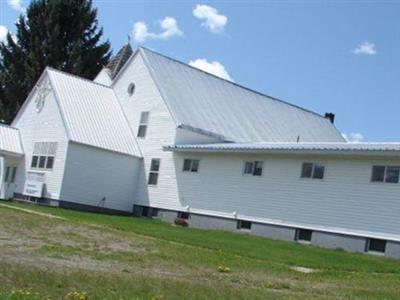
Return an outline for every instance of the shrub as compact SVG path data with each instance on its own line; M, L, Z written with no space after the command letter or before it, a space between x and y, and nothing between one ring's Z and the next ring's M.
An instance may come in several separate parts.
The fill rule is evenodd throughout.
M187 220L179 218L176 218L174 222L175 224L176 225L184 227L188 227L189 225L187 221Z

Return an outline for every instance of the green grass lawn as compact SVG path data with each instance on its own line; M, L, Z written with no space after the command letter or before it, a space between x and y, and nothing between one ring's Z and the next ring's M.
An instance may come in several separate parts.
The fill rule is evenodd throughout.
M0 299L80 299L181 299L400 299L400 261L392 259L334 250L329 250L311 246L222 231L176 227L158 220L103 215L18 203L6 203L15 206L62 217L66 220L53 219L0 206ZM313 273L305 274L292 269L299 266L314 269ZM74 291L88 294L70 294Z

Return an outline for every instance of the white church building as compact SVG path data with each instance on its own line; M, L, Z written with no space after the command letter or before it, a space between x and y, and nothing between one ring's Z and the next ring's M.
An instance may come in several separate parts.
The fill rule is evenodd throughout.
M17 198L70 208L109 213L120 213L159 218L170 221L180 218L187 220L189 226L243 232L274 238L309 243L325 247L400 257L400 143L347 143L334 125L334 114L321 115L214 76L148 49L140 48L134 52L126 44L93 81L51 69L46 68L10 126L0 125L0 199Z

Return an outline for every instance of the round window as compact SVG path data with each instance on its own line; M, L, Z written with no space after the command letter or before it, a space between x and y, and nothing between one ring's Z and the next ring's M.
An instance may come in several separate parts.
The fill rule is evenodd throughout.
M128 87L128 90L127 91L129 95L133 95L133 94L135 90L135 85L134 83L130 83Z

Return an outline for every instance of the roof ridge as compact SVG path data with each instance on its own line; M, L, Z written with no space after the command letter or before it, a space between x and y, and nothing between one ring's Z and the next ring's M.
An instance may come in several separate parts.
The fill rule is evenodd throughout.
M270 99L302 110L306 112L311 113L320 117L324 119L327 119L321 114L313 111L297 105L281 99L274 97L268 95L253 89L229 80L222 78L210 73L192 66L177 59L167 56L156 51L145 47L140 45L139 49L145 50L165 58L169 60L173 61L200 72L218 79L231 84L240 88L244 89L248 91Z
M91 80L71 73L69 73L65 71L59 70L49 66L47 66L46 69L53 72L57 72L63 75L72 77L78 79L83 80L81 81L86 81L93 84L101 86L105 88L113 90L112 89L112 88L108 86Z

